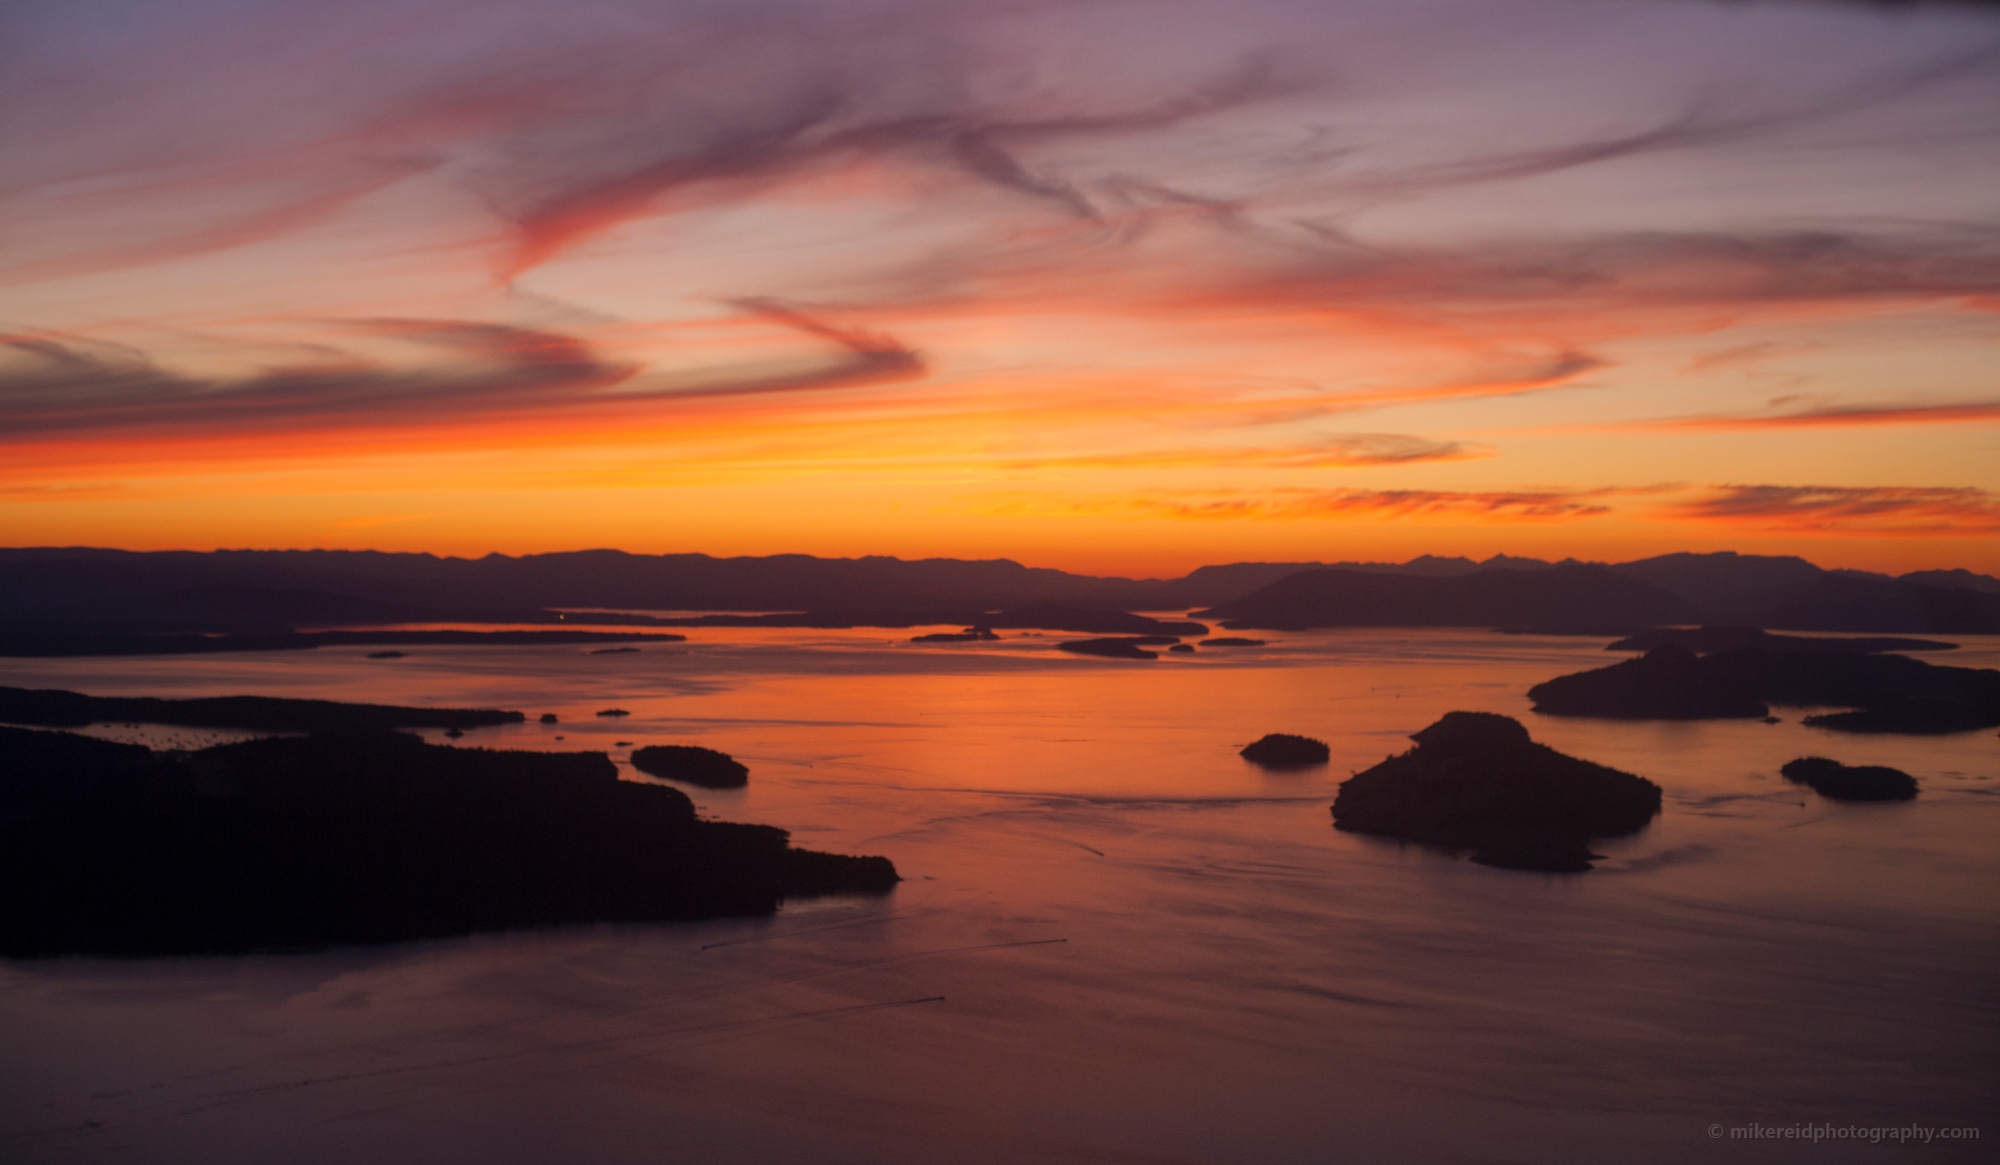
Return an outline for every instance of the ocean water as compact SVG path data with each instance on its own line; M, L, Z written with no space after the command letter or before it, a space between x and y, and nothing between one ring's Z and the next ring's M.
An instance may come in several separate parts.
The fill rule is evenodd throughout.
M710 630L632 653L593 655L584 648L407 648L404 660L366 660L366 648L201 657L0 661L0 683L112 694L264 694L524 710L531 723L468 733L461 746L597 749L692 742L726 750L752 767L747 790L688 790L706 816L781 825L809 848L889 855L907 880L890 896L796 901L772 919L556 930L244 959L0 962L0 1160L11 1162L709 1162L1946 1161L1994 1159L2000 1127L2000 737L1850 737L1784 723L1604 723L1532 715L1524 691L1540 679L1614 661L1598 640L1390 629L1274 635L1271 646L1136 663L1064 656L1037 634L987 644L909 645L910 632ZM1584 876L1496 871L1429 850L1334 832L1327 811L1339 782L1453 708L1507 712L1556 749L1648 776L1667 790L1664 814ZM1778 765L1809 753L1905 768L1924 788L1908 805L1840 806L1779 779ZM1234 754L1270 730L1314 734L1333 747L1325 769L1273 775ZM94 733L191 748L236 734L113 724ZM1970 637L1933 662L2000 667L2000 637ZM1752 1127L1823 1126L1822 1140L1746 1138ZM1972 1127L1981 1141L1855 1139Z

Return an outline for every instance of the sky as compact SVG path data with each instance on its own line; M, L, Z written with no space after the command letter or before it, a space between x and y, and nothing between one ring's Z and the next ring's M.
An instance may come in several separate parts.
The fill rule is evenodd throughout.
M1684 549L1785 553L1862 569L2000 568L2000 5L1658 0L478 0L13 0L0 8L0 544L137 548L346 547L484 555L612 546L639 552L1000 557L1094 573L1169 576L1208 562L1514 554L1616 561Z

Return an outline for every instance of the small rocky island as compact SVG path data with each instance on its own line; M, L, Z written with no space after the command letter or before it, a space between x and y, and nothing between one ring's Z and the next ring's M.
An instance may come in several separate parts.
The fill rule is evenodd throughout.
M164 753L65 732L0 728L0 879L34 891L0 896L0 955L18 957L69 954L156 955L303 949L590 922L638 922L772 914L788 896L889 890L900 880L888 858L833 855L791 848L783 829L698 819L687 795L668 786L622 781L605 753L514 752L434 746L401 732L370 730L260 739L187 753Z
M1491 713L1452 712L1412 737L1418 747L1390 758L1344 782L1331 811L1337 829L1471 852L1473 861L1502 868L1563 873L1586 871L1598 857L1588 846L1592 839L1627 835L1645 828L1661 809L1661 787L1641 777L1568 756L1532 741L1526 729L1512 718Z
M1783 765L1780 772L1787 781L1806 785L1822 796L1835 800L1866 802L1903 801L1915 798L1919 790L1915 779L1899 770L1885 766L1850 766L1824 757L1804 757Z
M635 768L650 775L713 789L744 787L747 783L748 768L725 753L700 746L657 745L640 748L631 754L630 761Z
M1317 739L1291 734L1273 733L1265 736L1242 749L1238 755L1262 767L1274 769L1293 769L1325 764L1330 758L1330 750L1327 744Z

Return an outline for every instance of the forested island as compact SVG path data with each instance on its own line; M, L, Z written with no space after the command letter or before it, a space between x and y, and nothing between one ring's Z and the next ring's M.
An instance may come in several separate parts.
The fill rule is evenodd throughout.
M1118 659L1143 660L1157 660L1158 652L1146 650L1148 646L1161 646L1175 642L1173 638L1137 637L1109 637L1084 640L1059 642L1055 649L1068 653Z
M281 631L209 634L129 633L56 630L0 631L0 656L37 658L136 655L171 655L252 652L307 651L323 647L364 646L531 646L652 642L685 642L684 634L655 632L555 631L500 630L496 631L371 629L367 630ZM369 658L389 658L400 653L375 652Z
M660 745L639 748L631 754L630 761L634 768L651 775L713 789L742 787L747 784L749 771L746 766L721 751L698 746L676 745Z
M1904 801L1914 799L1919 793L1918 783L1908 774L1888 766L1851 766L1825 757L1803 757L1782 765L1781 774L1788 781L1806 785L1822 796L1835 800L1861 802Z
M133 722L189 727L234 728L277 732L311 732L414 728L466 729L523 722L525 714L516 711L414 707L347 703L326 700L247 696L193 698L95 697L65 690L0 687L0 723L60 728L81 727L94 723Z
M1673 645L1700 654L1743 649L1753 649L1776 653L1841 651L1865 653L1949 651L1959 649L1956 643L1905 637L1816 637L1780 635L1754 628L1726 625L1705 625L1695 628L1659 628L1646 630L1617 640L1606 646L1607 651L1647 652L1661 646Z
M0 955L29 956L75 953L146 955L302 949L585 922L631 922L770 914L790 895L888 891L899 879L888 858L833 855L790 848L786 832L774 827L698 820L688 796L670 787L622 781L604 753L509 752L434 746L393 730L365 729L249 741L172 755L69 733L0 727L0 874L15 891L0 899Z
M1562 873L1586 871L1599 856L1588 847L1592 839L1628 835L1644 828L1661 809L1662 789L1644 778L1569 756L1533 741L1521 723L1500 714L1452 711L1411 738L1418 747L1389 758L1343 783L1331 811L1337 829L1470 852L1474 862L1510 869Z
M1778 651L1738 649L1701 656L1669 643L1636 658L1603 668L1561 676L1529 689L1536 712L1609 719L1705 719L1766 717L1772 704L1800 707L1827 706L1851 710L1810 715L1805 724L1842 731L1869 733L1944 734L2000 726L2000 670L1936 666L1898 655L1850 651Z

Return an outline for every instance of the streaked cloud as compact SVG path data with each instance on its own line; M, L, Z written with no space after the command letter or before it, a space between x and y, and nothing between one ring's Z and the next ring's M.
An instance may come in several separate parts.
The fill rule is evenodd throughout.
M104 429L258 429L347 420L376 424L437 419L587 393L629 379L635 368L598 361L585 344L560 334L501 325L425 320L382 319L355 323L353 329L431 351L437 360L414 359L403 367L329 358L233 380L192 377L155 366L143 353L45 336L0 336L15 359L0 371L0 425L16 438Z
M1568 522L1615 517L1625 521L1661 520L1794 534L1967 538L2000 531L2000 493L1972 488L1784 486L1783 485L1656 485L1578 489L1328 489L1152 490L1131 496L1097 494L1072 496L1032 490L998 491L973 501L977 512L1013 516L1058 514L1113 515L1198 521L1264 520L1433 522L1471 525Z
M2000 421L2000 400L1916 404L1866 403L1822 406L1757 413L1700 415L1639 422L1640 427L1713 431L1979 422Z
M1705 496L1676 503L1669 512L1681 520L1735 525L1762 530L1880 536L1942 536L1959 538L2000 532L2000 493L1974 488L1737 485L1717 487Z
M1648 490L1605 489L1585 490L1488 490L1356 489L1292 489L1224 491L1150 491L1130 497L1093 496L1077 498L1027 492L996 495L980 504L981 512L1010 515L1062 513L1112 514L1195 521L1268 520L1435 520L1484 524L1568 522L1612 513L1611 499Z
M991 467L1004 470L1173 468L1197 467L1338 468L1404 465L1423 462L1469 460L1493 455L1492 449L1467 442L1444 441L1399 434L1362 433L1329 436L1309 444L1292 446L1187 448L1035 457L999 456L990 461Z
M884 334L837 327L771 301L738 303L744 312L836 347L836 355L705 369L696 374L635 380L641 366L600 356L587 342L562 332L489 323L384 318L328 324L335 332L397 342L409 354L399 362L382 362L321 344L314 361L232 379L187 375L156 366L142 351L67 337L25 334L1 335L0 428L17 440L102 430L233 431L336 425L383 427L460 422L525 410L628 409L692 398L802 392L906 379L923 373L923 359Z

